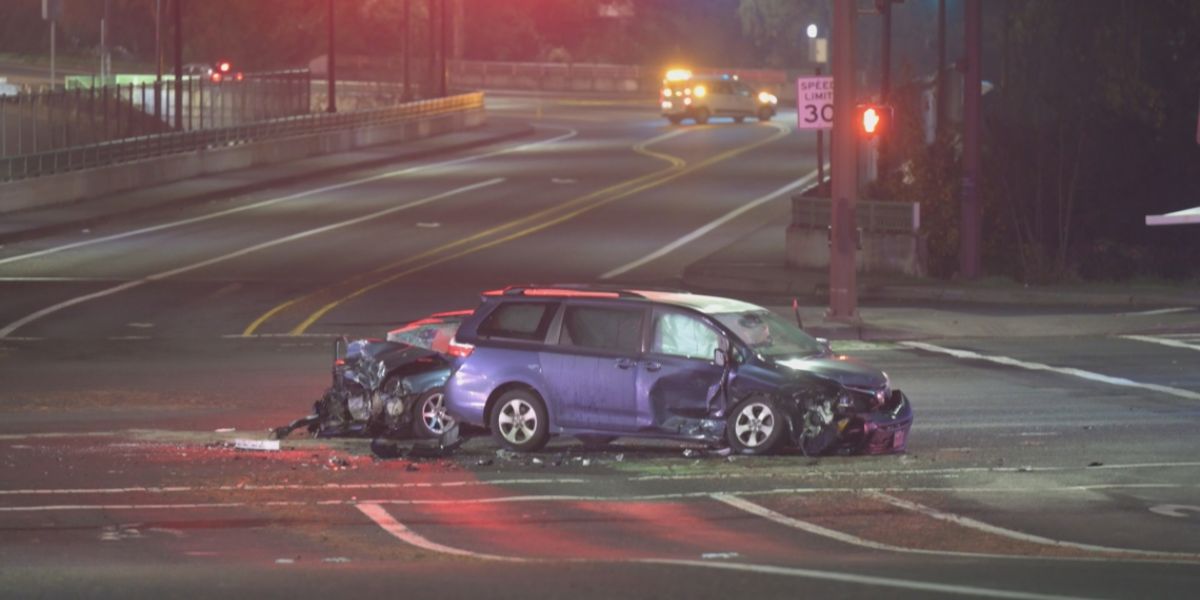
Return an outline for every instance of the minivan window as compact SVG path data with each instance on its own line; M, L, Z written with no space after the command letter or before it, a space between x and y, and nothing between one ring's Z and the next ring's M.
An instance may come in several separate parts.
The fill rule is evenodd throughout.
M559 344L565 345L630 354L640 353L641 347L643 310L638 309L625 309L604 307L569 305L564 311Z
M750 311L715 314L711 315L726 327L755 352L761 356L773 358L813 356L824 352L824 347L813 338L791 323L764 309Z
M688 358L712 360L716 349L720 347L720 336L714 329L695 316L673 312L659 312L654 318L654 333L651 352Z
M508 302L500 305L488 315L478 327L478 333L483 336L509 338L525 340L543 340L555 304L546 302Z

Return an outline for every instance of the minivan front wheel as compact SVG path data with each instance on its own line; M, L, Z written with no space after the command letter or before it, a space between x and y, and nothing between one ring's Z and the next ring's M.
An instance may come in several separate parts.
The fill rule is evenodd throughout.
M529 390L519 389L507 392L499 398L491 415L490 422L493 437L502 445L517 452L532 452L540 449L547 443L549 436L549 427L547 411L541 398Z
M733 450L738 453L759 455L768 452L776 446L782 436L785 426L784 420L774 401L764 397L751 397L738 402L729 413L726 436Z

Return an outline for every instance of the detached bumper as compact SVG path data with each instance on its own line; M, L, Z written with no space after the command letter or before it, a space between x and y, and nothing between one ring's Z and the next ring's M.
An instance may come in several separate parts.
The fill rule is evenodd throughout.
M909 433L914 419L910 401L905 394L899 390L895 390L886 405L879 411L859 415L842 436L847 440L853 440L858 452L864 454L884 454L905 452Z

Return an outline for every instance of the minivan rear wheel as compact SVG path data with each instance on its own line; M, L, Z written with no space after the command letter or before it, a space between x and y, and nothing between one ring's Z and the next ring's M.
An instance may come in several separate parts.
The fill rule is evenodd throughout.
M737 403L729 413L726 430L726 437L734 452L755 455L767 453L775 447L783 435L785 425L784 420L774 401L769 398L756 396L745 399Z
M547 443L549 436L549 427L547 411L544 403L538 395L530 390L518 389L504 393L497 401L490 419L492 435L502 445L517 452L533 452L539 450Z

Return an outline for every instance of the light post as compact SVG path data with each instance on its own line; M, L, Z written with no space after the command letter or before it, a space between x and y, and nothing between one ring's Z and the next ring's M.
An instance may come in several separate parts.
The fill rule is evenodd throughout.
M327 63L328 85L328 92L327 113L336 113L336 94L335 71L335 32L334 9L334 0L328 0L328 52Z

